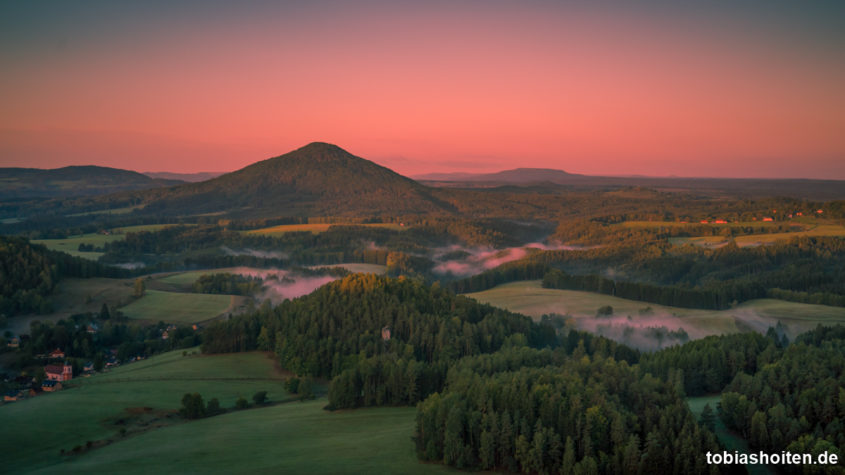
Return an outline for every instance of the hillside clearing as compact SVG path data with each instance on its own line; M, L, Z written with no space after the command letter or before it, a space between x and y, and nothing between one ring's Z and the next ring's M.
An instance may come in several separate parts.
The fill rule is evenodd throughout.
M155 290L147 290L144 296L119 310L129 318L154 322L163 321L167 323L188 324L200 322L214 318L239 306L246 297L223 295L171 292L167 292Z

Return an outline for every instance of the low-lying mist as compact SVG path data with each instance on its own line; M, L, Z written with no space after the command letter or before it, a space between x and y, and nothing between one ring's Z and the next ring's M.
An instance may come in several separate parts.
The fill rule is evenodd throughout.
M541 251L576 250L590 249L590 246L577 246L558 244L551 245L537 242L521 246L498 249L487 247L478 247L472 248L456 245L438 248L433 251L432 259L436 264L432 269L434 273L459 277L471 276L499 266L503 264L524 258L532 252Z

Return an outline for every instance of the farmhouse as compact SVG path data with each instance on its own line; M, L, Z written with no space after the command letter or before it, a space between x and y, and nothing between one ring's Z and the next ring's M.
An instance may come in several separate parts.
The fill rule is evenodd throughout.
M72 379L72 367L68 362L63 365L46 365L45 370L46 374L49 381L67 381Z
M7 344L7 347L12 348L18 348L20 345L20 339L17 337L12 337Z
M45 380L42 384L43 391L48 392L52 392L57 391L62 389L62 385L60 381Z
M4 401L7 402L17 401L21 396L21 393L18 391L9 391L4 394Z
M56 350L52 351L49 355L50 358L58 359L65 358L65 354L62 350L57 348Z
M765 217L764 216L763 221L769 222L773 221L773 218L771 217Z
M723 220L719 219L721 220L715 220L715 223L718 224L727 224L728 222L727 220Z
M391 337L391 330L389 326L386 326L382 328L381 332L381 336L384 341L389 341Z

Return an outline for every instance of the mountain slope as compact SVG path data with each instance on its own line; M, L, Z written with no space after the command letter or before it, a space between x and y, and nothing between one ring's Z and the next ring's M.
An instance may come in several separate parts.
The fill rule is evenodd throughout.
M237 171L203 182L182 185L162 190L152 190L143 194L146 211L174 214L201 213L221 213L248 216L310 215L355 216L436 212L448 210L450 206L432 197L430 189L412 180L367 160L357 157L334 145L316 142L280 156L261 161Z
M55 169L15 168L0 168L0 200L30 198L73 197L105 194L123 191L144 189L174 185L182 181L155 179L134 171L96 166L71 166Z

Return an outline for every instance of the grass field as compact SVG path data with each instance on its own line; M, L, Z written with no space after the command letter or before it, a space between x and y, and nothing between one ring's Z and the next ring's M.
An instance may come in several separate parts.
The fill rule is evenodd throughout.
M291 224L289 225L282 225L246 231L244 232L248 234L256 234L273 236L283 234L288 232L305 231L309 231L316 234L327 231L330 226L343 224ZM370 223L368 224L355 224L355 226L360 226L386 228L396 230L403 230L408 228L392 223Z
M782 240L786 240L796 237L845 237L845 226L834 224L816 224L805 226L805 229L800 231L737 236L733 238L739 247L748 247L769 244ZM677 245L693 244L698 246L707 247L719 247L728 243L731 238L726 238L722 236L699 236L697 237L674 237L668 239L672 244ZM754 223L758 226L763 223Z
M101 248L107 243L124 239L124 235L113 234L107 235L96 233L77 235L62 239L50 239L32 240L33 243L45 245L48 249L62 251L74 256L93 260L97 260L104 253L96 252L79 252L78 248L80 244L92 245L96 248Z
M770 299L762 299L745 302L732 309L718 311L671 307L619 298L597 293L542 288L540 280L508 283L482 292L466 294L477 300L537 318L545 314L572 315L580 328L591 329L598 323L627 324L641 326L654 326L665 325L672 330L683 326L691 338L700 338L708 335L733 333L749 329L762 331L780 321L788 326L787 333L791 338L820 324L845 323L845 308L796 303ZM600 319L595 317L597 308L608 304L614 308L614 319ZM641 311L649 307L651 311L641 315Z
M440 465L422 464L417 461L411 436L414 428L415 408L380 408L330 413L321 409L327 401L323 398L305 403L297 402L233 413L152 431L73 458L58 466L46 467L41 474L60 469L62 473L370 473L441 473L454 471Z
M116 215L127 214L132 212L137 209L142 209L145 205L137 205L135 206L127 207L93 211L83 213L79 213L67 215L69 217L73 217L91 215L101 215L99 214Z
M128 318L155 322L162 321L169 323L186 324L195 323L215 318L237 304L237 297L225 295L167 292L152 290L147 290L146 294L139 299L120 309Z
M749 453L749 448L747 442L737 434L728 430L720 418L716 417L715 424L715 435L728 452L737 451ZM691 411L698 420L706 404L709 404L715 415L717 410L717 405L720 399L718 394L713 396L704 396L687 398L687 403ZM766 466L760 465L746 465L750 475L767 475L773 473Z
M44 322L68 318L70 315L88 312L98 313L104 303L117 307L132 301L133 286L133 279L85 278L65 278L59 281L51 297L54 303L55 312L48 314L9 317L9 328L16 334L29 333L30 323L36 320Z
M312 266L313 268L326 267L341 267L353 273L369 273L381 275L385 274L387 269L386 266L376 264L354 263L346 263L342 264L325 266Z
M48 249L62 251L74 256L92 260L96 260L104 254L100 252L79 252L78 248L80 244L92 245L96 248L101 248L107 243L123 240L126 233L132 232L151 231L157 231L172 225L170 224L154 224L152 225L144 225L130 226L112 229L110 234L93 233L71 236L67 238L59 239L48 239L32 240L33 243L41 244L45 245Z
M129 408L148 407L156 411L170 411L179 409L182 395L188 392L198 392L207 400L216 397L224 408L232 407L239 396L248 399L257 391L266 390L271 401L279 401L290 397L283 389L283 377L274 368L274 361L262 353L241 353L224 355L183 357L180 350L130 364L87 378L76 378L72 382L76 387L0 406L0 418L3 429L0 433L0 445L3 449L3 472L30 472L41 467L48 472L64 471L71 457L59 455L61 449L70 450L77 445L85 446L86 442L120 437L118 419L130 417ZM120 446L167 429L157 429L142 435L129 437L111 446L93 450L88 454L77 456L79 460L95 460L99 452ZM136 470L150 472L148 465L137 465ZM194 429L193 423L184 423L174 426ZM212 436L198 431L197 436ZM100 473L117 473L106 469ZM250 410L232 415L248 414ZM256 414L266 409L255 409Z

